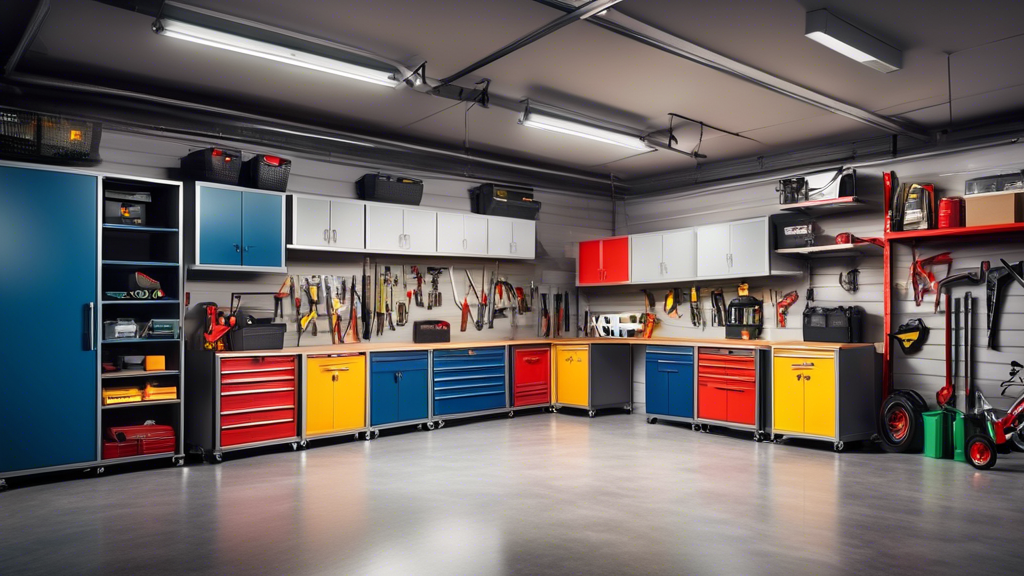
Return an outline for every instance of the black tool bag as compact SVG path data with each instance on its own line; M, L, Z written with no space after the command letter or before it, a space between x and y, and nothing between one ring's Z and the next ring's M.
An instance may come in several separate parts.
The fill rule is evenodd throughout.
M726 320L726 338L733 339L755 339L760 336L763 325L763 304L761 300L750 296L740 296L729 302Z
M445 343L450 342L451 332L451 327L449 322L437 320L427 320L413 322L413 343Z
M419 205L422 199L423 191L423 181L416 179L379 173L363 175L356 183L357 191L359 198L370 201L412 205Z
M803 313L803 341L814 342L858 343L863 341L863 334L864 310L859 306L827 308L814 306L806 308Z
M480 214L534 220L538 220L541 203L533 200L533 193L532 188L505 186L488 183L470 190L472 212Z

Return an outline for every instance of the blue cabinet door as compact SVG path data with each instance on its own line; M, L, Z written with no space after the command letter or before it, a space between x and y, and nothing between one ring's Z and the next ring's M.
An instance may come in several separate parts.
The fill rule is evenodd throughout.
M661 368L667 376L668 386L668 414L674 416L692 418L694 414L693 363L687 362L674 363L660 362Z
M646 404L645 409L647 413L654 414L669 415L669 403L668 374L659 371L659 362L656 360L648 360L646 364Z
M424 368L415 370L402 370L399 381L398 404L398 421L422 420L428 418L428 371Z
M284 239L283 220L283 198L279 195L247 191L242 193L241 241L242 245L242 265L247 266L283 267L283 243Z
M205 186L198 189L198 200L199 222L196 239L199 249L198 264L207 265L217 265L238 266L242 265L242 192L238 191Z
M0 473L87 462L97 459L97 357L89 338L90 322L89 304L97 300L97 179L91 176L20 168L0 167L0 267L4 281L0 283L0 302L6 303L4 316L7 335L0 349L0 362L5 372L0 388ZM24 332L39 325L41 313L46 321L59 323L46 330L44 339L25 336Z
M371 426L383 425L399 421L399 377L397 371L374 371L371 376L371 394L370 398L371 406Z

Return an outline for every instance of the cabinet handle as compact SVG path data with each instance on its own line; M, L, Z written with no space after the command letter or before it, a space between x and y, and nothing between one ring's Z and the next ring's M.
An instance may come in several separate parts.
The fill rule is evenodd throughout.
M404 248L404 242L405 236L404 234L400 234L399 237L399 248Z
M510 246L510 250L512 253L516 253L517 251L517 246L516 242L512 242Z
M329 242L329 229L325 229L323 234L324 238L323 238L325 242Z
M248 252L250 248L255 247L255 245L245 245L243 249L244 252Z
M241 251L241 247L239 244L236 243L231 245L235 248L235 251L240 253Z
M797 369L812 368L816 365L812 362L803 362L801 363L791 365L792 369Z
M327 371L348 371L351 369L347 366L332 365L330 366L325 366L321 367L322 370Z
M407 234L404 235L405 241L405 248L407 249L411 249L411 236Z
M535 364L539 363L540 359L541 358L535 357L527 357L529 358L524 358L524 362L530 364Z
M462 241L462 246L463 250L467 250L468 248L468 240L464 238Z
M333 242L336 243L337 243L337 237L338 233L336 229L334 230L333 231Z
M96 327L95 318L95 302L88 302L88 314L89 318L88 323L88 335L89 351L95 351L96 347L95 340L95 331Z

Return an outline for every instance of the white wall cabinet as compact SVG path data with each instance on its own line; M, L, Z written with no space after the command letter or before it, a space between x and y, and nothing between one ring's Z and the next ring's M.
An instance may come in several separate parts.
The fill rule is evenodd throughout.
M767 218L758 218L743 221L696 227L697 278L715 278L739 276L754 276L770 274L770 262Z
M290 247L345 251L362 250L365 246L364 224L365 220L363 203L344 199L333 199L324 197L292 195L291 212L291 236Z
M366 203L365 227L366 249L370 251L376 251L396 253L407 252L424 254L437 252L437 235L436 212L405 208L399 206L375 203Z
M488 239L488 217L446 212L437 212L437 252L443 254L476 255L487 255Z
M696 263L697 259L696 246L696 232L692 228L668 232L636 235L630 237L631 246L630 251L631 283L648 283L691 279L697 276Z
M488 254L492 256L531 259L535 258L536 230L536 222L531 220L488 217Z

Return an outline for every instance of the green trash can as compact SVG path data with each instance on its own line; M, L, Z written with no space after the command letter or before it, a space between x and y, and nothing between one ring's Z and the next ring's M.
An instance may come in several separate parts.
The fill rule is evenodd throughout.
M962 462L967 462L965 450L966 437L965 430L965 423L963 415L958 412L953 416L953 424L952 428L953 444L954 448L953 453L954 460Z
M950 416L943 410L922 413L924 437L924 456L941 459L952 457L950 428L951 422Z

